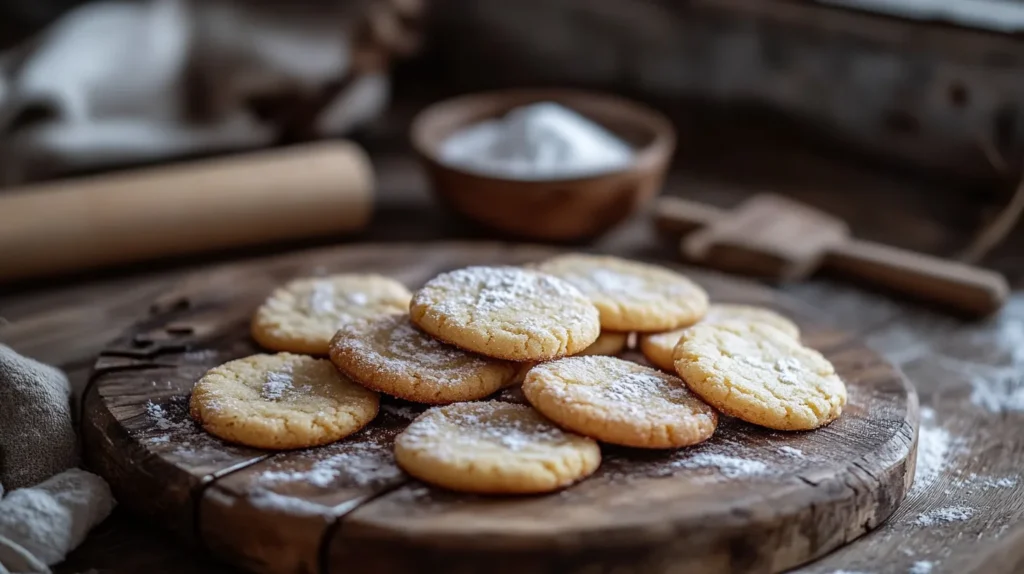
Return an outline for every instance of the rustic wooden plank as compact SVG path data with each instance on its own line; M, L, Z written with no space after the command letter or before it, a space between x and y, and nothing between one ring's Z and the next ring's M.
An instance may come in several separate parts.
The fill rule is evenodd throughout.
M766 305L794 317L804 328L805 341L829 354L850 385L851 404L842 420L819 432L785 435L727 422L720 436L698 449L651 456L626 449L610 449L599 476L557 496L560 503L549 505L551 497L502 501L444 495L451 513L435 512L443 507L403 499L405 479L390 458L391 441L418 410L403 404L386 404L383 414L365 432L326 448L276 454L230 445L203 433L187 416L185 400L193 382L212 365L257 351L248 334L249 316L274 285L298 275L358 270L387 273L414 288L439 272L476 263L516 264L548 257L553 251L529 246L452 244L418 248L411 246L373 246L329 249L225 266L188 277L151 306L151 315L103 353L89 400L87 447L126 505L186 533L194 524L204 545L221 558L258 572L317 572L352 562L370 571L388 567L391 553L365 554L404 539L429 546L445 533L466 552L444 552L456 568L481 566L475 559L460 563L465 555L495 557L527 552L527 559L501 559L506 568L580 567L603 556L599 551L581 562L579 555L611 543L620 560L635 561L638 550L665 545L638 568L655 572L661 563L728 565L768 560L773 571L803 562L863 534L891 513L904 495L916 415L915 405L901 378L874 354L838 332L814 326L815 311L749 283L711 273L694 274L716 300ZM382 542L358 538L368 530L362 519L393 499L419 519L402 519L400 529ZM746 480L758 495L736 497L729 465L714 469L720 459L763 468ZM695 554L696 546L665 544L665 521L714 551ZM775 550L752 548L742 557L730 556L730 548L748 536L774 541ZM426 568L433 560L412 550L401 568ZM732 502L717 506L707 489ZM797 535L818 537L808 544Z

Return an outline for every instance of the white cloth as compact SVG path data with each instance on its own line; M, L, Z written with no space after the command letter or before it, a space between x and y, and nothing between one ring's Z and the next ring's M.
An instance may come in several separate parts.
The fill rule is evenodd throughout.
M255 109L254 101L281 99L278 111L289 112L286 98L306 98L334 83L352 78L310 123L313 136L340 136L379 114L388 101L388 76L382 71L353 71L352 40L366 0L321 1L311 10L308 3L249 2L241 0L148 0L142 3L110 0L86 4L68 13L30 43L0 57L0 186L65 172L100 168L210 152L266 146L279 138L281 126Z
M82 542L91 528L106 518L114 508L114 501L108 486L102 478L80 469L70 469L35 486L11 491L0 502L0 571L39 573L49 572L48 566L62 561L68 553Z

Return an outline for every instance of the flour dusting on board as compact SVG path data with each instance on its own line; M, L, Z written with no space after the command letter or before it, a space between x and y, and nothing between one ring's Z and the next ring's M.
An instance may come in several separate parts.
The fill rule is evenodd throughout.
M390 445L383 445L375 443L338 443L336 449L340 451L317 461L306 471L267 470L258 477L261 484L270 485L284 482L291 483L307 483L320 488L337 487L341 485L361 487L386 482L401 476L401 472L396 465Z
M804 458L804 454L802 450L793 447L787 446L781 446L776 449L782 454L790 457L797 458Z
M936 564L935 562L931 561L922 560L914 563L911 567L908 574L930 574Z
M974 515L975 509L964 506L950 506L931 510L927 512L920 514L914 522L915 525L928 527L941 524L967 521Z
M761 461L735 457L721 454L702 452L689 457L671 462L671 466L677 468L695 469L712 467L717 468L722 475L728 478L737 478L764 475L770 471L769 466Z

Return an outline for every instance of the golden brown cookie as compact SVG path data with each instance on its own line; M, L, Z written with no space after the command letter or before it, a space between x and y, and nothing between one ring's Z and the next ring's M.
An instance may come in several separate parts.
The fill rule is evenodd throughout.
M817 351L804 346L791 336L768 324L743 320L695 325L685 331L674 353L674 364L677 372L691 389L718 410L751 423L779 430L807 430L820 427L839 417L847 400L846 388L829 361Z
M708 309L708 296L703 289L683 275L662 267L613 257L579 254L568 254L550 259L537 265L538 270L562 278L576 287L591 299L600 312L601 328L613 331L657 332L688 326L700 320Z
M730 304L712 304L700 324L734 320L754 321L766 323L795 338L799 338L800 333L797 325L787 318L771 310L753 306ZM661 333L644 335L640 339L640 350L648 360L660 368L670 372L675 372L673 355L675 347L683 333L684 328Z
M190 401L191 416L210 433L228 441L264 449L287 449L311 447L336 441L358 431L376 416L379 403L378 394L357 385L340 374L330 361L306 356L282 353L273 355L255 355L231 361L210 370L195 384Z
M714 410L692 393L678 377L614 357L592 356L566 358L535 366L527 375L522 388L525 397L536 409L562 427L607 443L644 448L675 448L697 444L711 437L717 425L717 416Z
M596 341L577 355L606 355L610 356L617 355L625 349L627 345L629 334L618 332L602 331L600 335Z
M469 351L496 358L514 361L542 361L580 352L595 342L601 332L597 309L575 288L560 279L523 268L476 266L445 273L431 280L413 296L410 312L412 322L434 337Z
M251 325L252 336L260 346L271 350L322 355L327 355L329 342L340 326L354 319L407 312L411 293L400 283L387 277L373 274L342 274L333 276L296 279L275 290L257 311Z
M395 456L399 466L409 474L426 482L456 491L493 494L538 493L557 490L592 474L600 464L600 448L593 440L561 430L528 406L496 401L460 403L432 408L415 420L395 440Z
M330 358L340 370L356 382L370 389L413 402L436 404L475 400L488 396L513 381L519 371L519 364L480 356L440 342L411 325L408 314L377 317L373 319L353 322L341 328L331 342Z

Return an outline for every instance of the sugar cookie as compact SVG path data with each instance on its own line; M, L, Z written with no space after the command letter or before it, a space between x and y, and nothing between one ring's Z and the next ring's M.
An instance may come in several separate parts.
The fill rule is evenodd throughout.
M606 330L649 332L663 331L687 326L695 323L703 317L708 307L708 296L702 288L684 276L663 267L611 257L580 254L568 254L550 259L537 265L538 270L562 278L576 287L591 299L600 312L601 326Z
M296 279L275 290L257 311L251 324L251 334L258 344L265 348L278 351L323 355L327 354L330 340L341 325L355 318L366 318L380 315L407 312L411 293L400 283L387 277L371 274L342 274L325 277Z
M395 440L395 457L399 466L409 474L426 482L457 491L494 494L537 493L552 491L568 485L593 473L600 464L600 448L593 440L561 430L528 406L491 401L462 403L432 408L415 420Z
M527 375L522 387L525 397L537 410L563 428L609 443L640 448L676 448L696 444L711 437L717 425L717 416L714 410L692 393L678 377L614 357L592 356L566 358L535 366Z
M796 339L768 324L742 320L697 325L685 331L674 353L674 368L691 389L718 410L751 423L779 430L810 430L824 425L840 416L847 399L846 388L829 361L817 351L804 346Z
M581 355L617 355L623 351L627 345L629 334L618 332L602 331L597 340L587 348L576 354Z
M518 373L519 364L480 356L440 342L419 330L410 323L408 314L386 316L349 323L341 328L332 341L330 351L331 359L338 368L356 382L370 389L413 402L436 404L475 400L488 396L512 381Z
M600 333L598 311L583 294L566 282L551 276L522 268L476 266L445 273L431 280L413 296L410 313L413 323L435 337L464 349L491 357L515 361L543 361L577 353L594 343Z
M195 384L190 401L190 415L209 432L225 440L259 448L274 449L304 448L330 443L356 432L371 421L377 414L379 402L378 394L357 385L340 374L330 361L306 356L282 353L274 355L255 355L231 361L210 370Z
M711 304L701 324L733 320L754 321L766 323L795 338L799 338L800 333L797 325L787 318L771 310L754 306L730 304ZM667 371L674 372L674 348L678 343L684 328L661 333L644 335L640 340L640 350L650 362Z

